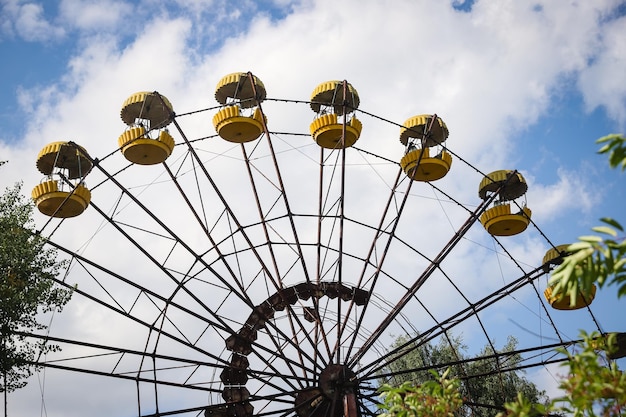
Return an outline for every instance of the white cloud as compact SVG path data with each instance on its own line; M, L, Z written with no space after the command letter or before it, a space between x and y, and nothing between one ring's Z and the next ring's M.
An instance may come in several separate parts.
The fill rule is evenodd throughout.
M527 178L529 183L528 200L534 204L530 205L533 211L533 219L537 219L541 223L546 223L554 219L563 218L565 212L576 211L585 214L590 213L595 205L601 200L603 190L592 183L585 174L580 171L572 171L562 168L557 168L558 181L552 184L545 184L535 183L534 178Z
M625 77L616 76L616 71L623 71L626 67L626 40L623 35L626 30L626 17L621 17L607 22L602 37L603 41L598 53L593 58L587 69L581 73L579 81L580 88L584 95L588 110L591 111L601 106L605 107L609 116L616 120L618 129L626 129L626 88Z
M32 41L45 42L59 39L65 36L65 32L63 28L57 26L55 23L48 20L45 15L43 5L39 3L29 2L24 2L17 0L3 2L2 9L4 22L12 22L11 26L3 24L4 31L15 34L27 41Z
M60 17L71 26L85 32L95 32L103 30L115 30L129 22L136 22L132 14L133 7L129 2L110 0L112 1L76 0L64 0L60 2L59 9Z

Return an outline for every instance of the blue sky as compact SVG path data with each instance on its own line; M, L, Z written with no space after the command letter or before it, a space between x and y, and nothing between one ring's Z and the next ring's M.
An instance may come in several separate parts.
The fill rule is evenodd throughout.
M606 158L595 154L597 137L626 131L626 6L623 1L605 0L591 2L478 0L469 2L429 0L386 2L351 0L232 2L217 0L173 1L62 0L57 2L0 0L0 159L10 161L1 168L0 187L23 181L25 195L41 178L34 165L38 151L48 142L73 139L98 158L115 152L117 136L125 129L119 118L120 105L132 92L159 90L171 100L177 113L216 106L213 91L220 77L235 71L251 71L263 80L270 98L307 100L315 85L331 79L348 79L360 93L362 110L399 123L418 113L438 113L450 128L449 148L485 173L499 169L520 169L529 183L527 200L537 226L556 244L567 243L588 232L605 215L626 222L624 174L607 168ZM92 311L88 302L73 299L73 307L53 320L60 333L116 344L128 331L103 337L107 316ZM10 396L10 406L20 415L33 415L45 404L45 416L84 414L82 407L40 392L40 381L34 378L28 388ZM77 250L85 246L115 247L119 242L104 232L85 238L103 222L90 208L84 215L62 224L63 243ZM472 271L489 285L516 275L512 266L479 257L469 243L453 254L458 263L449 266L460 273ZM396 139L397 128L363 116L364 130L358 146L391 159L399 159L403 150ZM71 384L74 398L79 393L93 404L106 404L102 412L133 416L133 402L114 404L88 390L101 380L48 373L46 393L56 384ZM476 173L457 160L440 186L470 208L478 205ZM538 332L536 323L524 321L523 314L507 308L493 314L493 336L501 345L509 332L521 338ZM536 265L549 245L536 230L506 240L507 248L525 265ZM312 116L295 106L273 109L267 104L271 131L306 133ZM592 310L604 329L625 331L623 320L624 304L616 302L613 289L601 290ZM415 196L423 205L423 246L452 237L449 224L437 222L439 206L430 207L425 197L433 192L415 188ZM181 121L193 138L215 134L208 117ZM591 322L584 312L574 316L556 315L572 337ZM161 175L156 169L128 179L127 187L137 189ZM468 238L485 247L495 246L479 225L474 225ZM479 349L484 343L470 325L462 329L471 349ZM109 207L116 194L99 191L93 195L94 203ZM225 178L227 197L235 199L234 179ZM124 256L99 260L106 265L125 265ZM553 378L533 375L552 393ZM107 159L109 169L122 167L121 157ZM463 214L449 210L450 223L459 224ZM398 259L398 265L421 266L416 260ZM36 215L37 225L48 228L45 217ZM169 201L155 200L150 204L169 207ZM370 189L365 179L353 189ZM477 283L472 289L478 298L483 288ZM89 185L99 182L95 174L90 174ZM284 159L286 169L297 162ZM228 173L228 164L218 165ZM81 315L92 321L80 322Z

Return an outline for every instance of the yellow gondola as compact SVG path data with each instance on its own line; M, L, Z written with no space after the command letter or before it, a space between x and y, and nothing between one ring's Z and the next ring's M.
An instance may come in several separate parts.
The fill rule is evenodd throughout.
M87 152L84 148L72 142L60 141L48 144L39 152L36 164L39 171L46 176L45 180L33 188L31 195L39 211L45 215L60 218L68 218L80 215L89 205L91 198L90 192L83 183L84 177L89 173L93 166L92 161ZM68 190L62 189L66 181ZM58 175L59 180L53 178ZM75 182L72 186L70 181Z
M553 292L554 287L550 286L545 289L544 295L549 304L554 308L560 310L574 310L586 307L591 304L591 303L595 297L596 291L596 286L592 285L589 295L586 297L581 293L578 294L572 305L571 297L567 294L561 294Z
M331 149L353 146L358 139L362 130L362 124L354 115L345 127L345 138L344 136L344 128L343 123L339 123L337 119L337 114L332 113L326 114L314 120L310 126L310 132L318 145L324 148ZM344 137L344 140L342 144L342 137Z
M88 174L92 167L92 162L84 148L76 144L65 141L57 141L47 145L39 152L36 164L39 171L45 175L50 175L54 172L55 168L62 169L67 169L67 179L75 179Z
M523 232L527 227L530 222L532 212L525 204L516 212L512 212L510 200L511 201L524 196L527 190L527 185L525 179L519 172L515 172L508 170L499 170L491 173L484 177L479 186L479 197L484 200L488 198L490 194L494 193L498 194L492 207L488 208L480 217L480 221L488 232L492 235L497 236L511 236Z
M418 181L434 181L444 177L449 171L452 161L452 157L448 152L444 150L435 157L430 157L429 147L422 149L417 149L410 151L404 155L400 162L402 168L409 178Z
M122 106L120 116L123 122L129 126L133 126L138 125L145 121L149 122L149 128L153 129L164 128L172 121L173 107L169 100L164 96L156 92L137 92L125 100Z
M132 95L124 102L121 112L121 118L130 128L120 135L118 139L118 146L124 156L128 161L141 165L151 165L163 163L171 154L175 145L174 140L165 127L172 121L173 107L169 100L164 96L156 92L139 92ZM150 133L157 135L155 139L150 137Z
M400 141L407 149L400 162L401 167L408 177L417 181L434 181L442 178L449 172L452 162L452 156L444 148L446 140L449 134L447 127L441 118L432 115L425 114L412 117L406 120L400 130ZM440 147L439 152L431 157L431 147Z
M433 123L433 115L423 114L408 118L403 124L400 131L400 140L403 145L408 145L412 138L424 143L418 143L421 147L426 148L441 144L445 142L449 135L449 131L444 121L438 117Z
M312 93L310 107L316 113L321 113L325 108L330 106L334 114L341 116L344 114L344 102L346 109L345 113L351 113L358 108L360 102L360 98L356 89L351 84L346 82L346 94L344 94L344 81L333 80L322 83L317 86Z
M215 92L215 98L220 104L225 105L230 101L237 101L238 106L242 108L250 108L256 106L266 98L266 90L262 81L257 77L252 74L253 86L250 81L250 76L248 73L238 72L224 76L217 84Z
M563 244L549 249L545 254L542 261L543 268L544 272L548 273L553 267L561 264L563 257L568 255L567 248L571 245L567 244Z
M257 139L264 131L267 120L258 106L266 97L266 90L261 80L257 76L240 72L227 75L218 82L215 93L216 100L221 104L226 106L219 110L213 117L213 124L219 136L230 142L237 143L246 143ZM242 115L242 109L250 111L250 116Z
M328 149L338 149L353 146L359 138L362 130L362 123L352 114L358 107L360 100L356 90L350 83L339 81L328 81L317 86L312 93L310 107L317 115L310 125L310 133L319 146Z
M550 305L554 308L560 310L574 310L586 307L592 302L595 297L596 291L596 286L592 284L590 291L586 296L579 292L573 304L569 294L562 294L554 292L554 286L548 286L544 292L544 296ZM544 256L542 261L544 267L544 271L548 272L554 267L561 264L563 260L563 256L567 255L567 249L569 245L565 244L566 245L559 245L554 248L549 249Z
M86 209L90 202L91 196L90 192L84 185L79 185L71 191L60 191L56 180L48 180L36 186L32 191L31 195L37 207L41 213L52 217L63 218L68 218L78 216Z
M223 108L214 115L213 120L213 124L219 136L230 142L237 143L246 143L257 139L263 132L263 125L264 119L259 109L255 110L252 117L242 116L238 106L234 105Z
M174 140L167 130L160 131L158 139L153 139L145 136L145 128L141 127L134 127L124 132L118 139L118 145L126 159L134 163L141 165L150 165L162 163L171 155L175 145Z

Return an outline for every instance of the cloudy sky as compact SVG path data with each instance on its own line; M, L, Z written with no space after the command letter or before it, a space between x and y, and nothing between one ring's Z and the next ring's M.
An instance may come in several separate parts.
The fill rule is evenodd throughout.
M123 101L136 91L158 91L172 102L183 132L169 126L177 145L170 168L186 180L192 205L205 204L186 173L198 170L184 150L182 133L197 141L201 160L216 179L217 188L242 221L254 224L250 184L239 150L216 138L210 112L191 113L216 106L215 85L225 74L250 71L263 81L269 99L264 103L292 211L317 213L318 150L307 135L314 113L305 105L275 99L306 101L317 84L330 80L348 80L359 92L363 132L354 152L347 156L354 167L347 176L347 201L354 217L376 228L403 149L398 140L399 124L416 114L437 113L451 130L447 145L456 156L450 173L440 183L442 193L424 184L412 185L406 215L398 227L420 254L431 260L461 225L478 203L477 188L482 174L503 168L520 170L530 186L526 198L536 225L521 235L504 239L502 248L476 223L448 258L445 271L471 300L478 300L503 284L538 266L550 244L567 243L586 233L605 215L624 220L624 174L607 169L604 156L596 155L595 138L626 131L626 3L617 0L575 1L441 0L345 1L158 1L62 0L55 2L0 0L0 160L9 160L1 169L1 188L23 181L25 195L43 178L34 165L39 150L50 141L75 141L103 162L87 179L95 206L77 218L58 223L37 214L37 226L61 245L168 298L178 291L170 283L150 281L157 272L144 254L135 251L97 208L134 229L133 236L168 268L189 275L203 271L180 246L159 243L164 227L151 221L106 174L118 171L122 189L131 191L196 253L214 253L180 197L175 198L163 167L129 167L117 149L117 138L126 128L118 116ZM109 378L50 369L32 378L28 388L9 396L10 413L18 416L131 415L155 413L152 387L138 389ZM601 290L591 310L545 317L541 305L531 291L509 299L486 320L492 342L501 347L512 333L527 347L553 343L540 337L552 318L573 339L579 328L626 331L612 288ZM78 293L63 314L54 317L51 334L75 340L140 350L152 348L154 335L98 306ZM452 305L465 302L460 294L447 299L452 285L430 280L422 300L404 310L406 324L420 331L431 325L407 318L421 308L442 320L460 309ZM164 307L144 293L146 305L127 307L140 298L114 282L104 285L118 305L133 316L158 321ZM403 270L422 271L428 264L402 245L392 244L384 266L389 278ZM209 394L194 396L163 388L159 395L162 411L199 407ZM233 316L229 326L236 331L249 314L235 318L239 301L216 287L214 318ZM255 173L267 208L281 199L267 173L274 168L260 157ZM480 349L486 341L478 321L469 319L459 330L472 351ZM176 345L159 344L162 353L194 358L206 351L220 357L229 357L220 342L215 349L205 344L200 351L179 352ZM220 330L202 337L179 310L168 322L182 334L208 338L224 337ZM97 298L103 289L81 281L92 269L75 266L67 279ZM532 374L538 383L553 393L557 370L542 368ZM229 227L220 208L205 213L217 236ZM261 303L269 294L244 281L252 304ZM402 287L389 285L390 294L380 295L377 304L394 303ZM345 239L358 252L365 231L354 225L354 237ZM74 361L70 365L112 372L116 365L85 365ZM380 317L372 314L362 332L374 330ZM198 303L192 292L179 299L181 305ZM316 227L303 220L299 225L304 236ZM288 266L294 254L278 252ZM246 151L268 156L249 143ZM212 190L209 194L220 207L220 194ZM128 369L145 369L129 360ZM63 348L69 358L76 345ZM340 160L330 155L326 167ZM507 251L519 262L505 260ZM137 391L143 408L137 411ZM253 239L261 231L250 228ZM275 234L285 225L276 223Z

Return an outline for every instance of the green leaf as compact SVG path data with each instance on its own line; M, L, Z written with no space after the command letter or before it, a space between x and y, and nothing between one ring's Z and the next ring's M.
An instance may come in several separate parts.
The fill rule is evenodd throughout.
M610 141L615 142L617 138L618 141L621 137L622 142L624 139L621 134L617 134L613 133L600 138L596 140L596 144L597 142L598 144Z
M623 257L616 262L615 263L613 267L613 271L616 273L618 273L622 271L626 271L626 258Z
M596 232L606 234L615 237L617 236L617 232L612 228L607 226L597 226L592 228L592 230Z
M620 223L615 220L611 218L605 217L601 218L600 220L603 222L621 231L623 231L624 230Z
M583 249L591 248L591 244L587 242L576 242L568 246L567 251L570 252L575 252L579 251Z
M596 243L602 242L603 240L602 238L596 235L589 235L585 236L581 236L580 235L579 240L583 242Z

